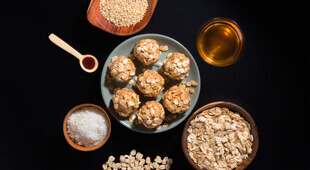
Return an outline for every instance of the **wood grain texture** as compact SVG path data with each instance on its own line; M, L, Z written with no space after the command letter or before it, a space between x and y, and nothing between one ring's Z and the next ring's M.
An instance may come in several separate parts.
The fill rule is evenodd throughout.
M249 113L245 110L239 106L230 102L218 101L219 102L214 102L206 105L200 108L194 113L191 116L186 123L183 131L182 140L182 148L186 158L191 165L196 169L200 169L197 164L193 162L193 161L190 157L187 148L187 140L188 134L187 130L192 119L193 119L199 114L203 111L209 109L213 107L226 107L230 110L234 112L238 112L251 126L251 134L253 135L254 139L252 147L252 152L247 159L243 160L241 164L234 169L236 170L240 170L244 169L251 163L255 156L257 152L259 143L259 139L258 134L257 127L253 119Z
M103 146L108 140L110 136L111 132L111 124L110 119L108 115L105 111L105 110L100 107L100 106L93 104L88 103L84 104L81 104L71 109L67 114L64 120L63 125L63 132L66 140L69 144L70 145L74 148L81 151L92 151L97 149ZM67 126L67 122L72 113L73 113L77 110L84 107L95 107L102 111L106 118L109 125L108 126L108 131L106 137L107 138L104 138L102 142L97 145L90 147L81 146L72 141L73 140L69 137L68 132Z
M150 20L152 16L158 1L159 0L148 0L148 8L145 15L141 21L135 25L127 27L119 27L110 22L100 13L100 9L99 6L100 0L91 0L90 4L87 11L87 18L90 23L95 26L103 30L112 34L122 36L126 36L131 35L137 33L143 29L148 23Z

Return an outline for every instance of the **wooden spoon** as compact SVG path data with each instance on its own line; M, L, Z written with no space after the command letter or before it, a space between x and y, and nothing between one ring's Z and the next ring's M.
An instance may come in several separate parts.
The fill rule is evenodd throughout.
M138 23L132 26L126 27L119 27L110 22L105 18L103 16L100 12L100 10L99 6L100 0L91 0L90 4L87 11L87 18L90 23L95 26L105 31L115 35L126 36L134 34L140 31L147 25L151 18L153 14L158 1L159 0L148 0L148 8L142 20Z
M93 56L88 54L84 55L81 54L64 41L54 34L53 33L49 35L49 39L55 44L61 48L74 56L78 59L79 59L80 66L81 66L83 70L89 73L91 73L95 71L98 67L98 63L97 59Z

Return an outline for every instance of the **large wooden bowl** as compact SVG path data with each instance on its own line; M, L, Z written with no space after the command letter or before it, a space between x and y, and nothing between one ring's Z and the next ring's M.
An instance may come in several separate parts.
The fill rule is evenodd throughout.
M108 115L105 111L105 110L100 107L100 106L92 104L88 104L82 104L75 107L70 110L67 114L64 120L63 125L63 131L65 138L69 144L70 145L74 148L81 151L92 151L97 149L101 147L108 141L111 131L111 123ZM73 113L77 110L84 107L94 107L99 109L104 115L105 116L108 123L108 131L105 139L100 143L94 146L90 147L81 146L77 144L70 138L68 134L67 123L68 119L71 115Z
M188 134L187 130L191 121L192 120L199 114L203 111L214 107L226 107L231 111L240 113L240 117L241 116L250 124L251 128L251 134L253 135L254 139L252 147L252 152L247 159L243 160L241 164L234 169L236 170L240 170L244 169L251 163L255 156L258 149L259 141L258 133L256 125L250 114L245 110L239 106L230 102L218 101L219 102L214 102L206 105L197 110L188 120L184 128L182 138L182 148L186 158L191 165L196 169L200 169L196 163L190 158L189 153L187 147L187 140Z
M90 4L87 11L87 18L90 23L95 26L105 31L115 35L126 36L134 34L140 31L147 25L151 18L157 4L158 0L148 0L148 8L142 20L138 23L132 26L126 27L119 27L110 22L100 13L100 9L99 6L100 0L91 0Z

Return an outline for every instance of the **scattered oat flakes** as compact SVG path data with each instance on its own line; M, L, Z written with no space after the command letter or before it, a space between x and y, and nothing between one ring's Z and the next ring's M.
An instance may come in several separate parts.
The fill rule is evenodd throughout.
M166 121L170 121L174 119L174 117L175 119L177 115L176 114L168 113L166 117L165 118Z
M192 80L188 82L186 82L182 81L181 83L182 85L186 85L188 87L197 87L198 85L198 83Z
M119 159L121 161L117 163L113 162L115 161L115 157L114 156L110 156L105 164L101 165L104 170L126 169L127 170L147 170L154 169L169 170L171 165L172 165L172 159L167 157L167 156L163 158L162 160L160 156L156 156L156 157L152 163L150 156L145 159L143 158L143 154L134 150L132 150L129 155L121 155Z
M111 82L115 79L113 77L108 74L108 73L107 71L106 77L108 81L109 84Z
M163 128L165 128L169 126L168 122L167 124L166 122L164 125L163 123Z
M164 52L168 50L168 46L166 45L164 46L160 46L159 49L160 51Z
M139 125L139 124L143 123L138 119L135 119L135 124Z
M165 156L162 162L164 164L166 164L168 160L168 159L167 155L166 158Z
M129 116L129 120L128 118L130 124L132 124L135 118L135 114L131 113Z
M167 84L171 81L167 78L164 78L165 80L165 84Z
M191 83L189 82L188 81L185 85L188 87L191 87Z
M191 88L190 87L188 92L191 94L193 94L195 90Z
M151 163L151 161L150 157L148 157L147 156L146 161L147 164Z
M132 150L130 153L131 156L135 156L136 154L136 150Z
M193 81L188 82L191 83L192 88L193 87L197 87L198 85L198 83L192 80Z
M115 87L111 85L110 87L109 85L109 90L114 91L115 89Z
M133 82L135 81L131 80L127 83L130 84L131 84L131 85L135 83Z
M143 153L142 155L139 151L136 155L136 158L139 160L143 158Z
M153 160L158 163L162 163L162 160L160 156L155 156L157 157Z
M135 56L133 54L129 54L128 58L132 60L135 60Z

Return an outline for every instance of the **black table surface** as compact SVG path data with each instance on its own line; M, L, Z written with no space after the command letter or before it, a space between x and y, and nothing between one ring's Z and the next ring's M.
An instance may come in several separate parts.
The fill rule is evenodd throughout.
M91 152L83 152L73 149L65 140L62 130L63 119L68 111L76 105L84 103L94 103L106 109L101 95L100 84L101 70L110 52L119 44L132 36L122 37L109 34L91 25L85 16L90 0L24 0L18 1L0 0L0 7L0 109L0 170L21 169L99 169L111 154L118 159L120 155L127 154L134 149L153 158L157 155L174 158L172 169L182 170L193 169L186 160L181 147L181 137L185 121L168 132L151 135L134 132L121 125L111 116L112 132L109 140L102 148ZM260 140L258 152L253 162L249 165L247 169L309 169L309 133L305 131L309 126L309 88L307 71L309 71L309 1L282 1L278 0L262 1L220 0L159 0L153 16L148 25L138 34L155 33L170 36L184 45L192 54L198 64L202 80L200 97L194 110L214 101L227 101L238 104L249 112L257 124ZM242 56L238 62L230 66L221 68L209 65L200 58L196 48L196 35L201 25L215 17L227 17L237 22L243 30L246 41ZM99 59L99 69L94 73L90 74L83 72L75 58L50 42L48 38L49 33L54 33L70 44L83 54L92 54Z

